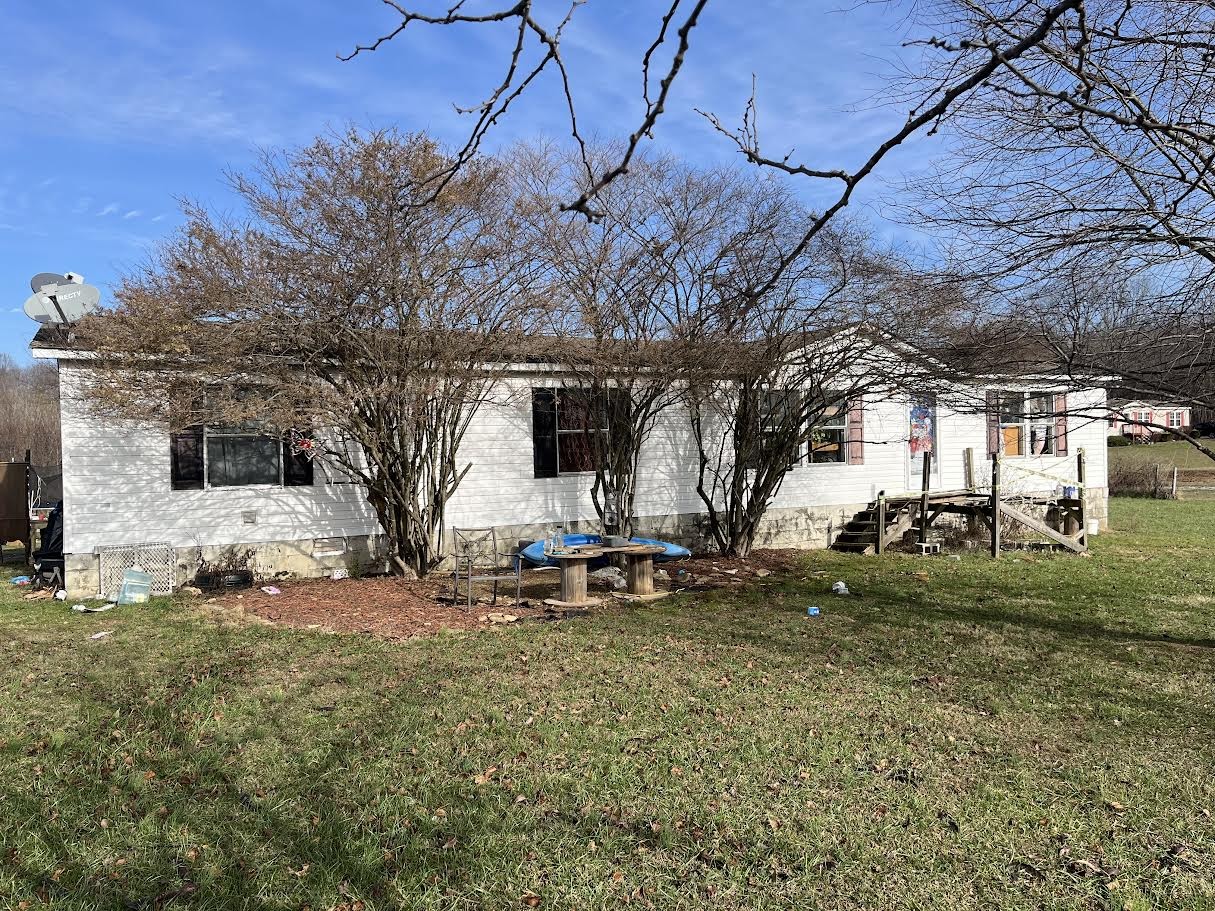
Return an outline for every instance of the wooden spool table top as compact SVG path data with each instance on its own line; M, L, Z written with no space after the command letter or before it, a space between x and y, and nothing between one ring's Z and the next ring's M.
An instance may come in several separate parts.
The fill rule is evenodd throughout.
M621 547L609 547L601 545L582 545L569 548L564 551L551 552L546 555L552 559L563 560L592 559L599 556L612 553L619 553L629 556L653 556L665 552L665 548L657 545L642 545L638 544Z

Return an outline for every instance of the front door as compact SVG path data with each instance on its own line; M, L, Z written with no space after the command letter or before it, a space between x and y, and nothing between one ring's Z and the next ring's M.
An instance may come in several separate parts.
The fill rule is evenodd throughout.
M923 462L925 453L932 453L930 487L934 490L940 490L940 473L937 426L937 403L935 394L927 393L914 396L908 402L907 444L906 455L906 490L911 491L921 491L923 481Z

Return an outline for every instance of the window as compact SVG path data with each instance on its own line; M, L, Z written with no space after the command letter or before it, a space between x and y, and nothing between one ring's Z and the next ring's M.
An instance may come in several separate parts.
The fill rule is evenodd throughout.
M1168 427L1173 428L1179 428L1183 426L1182 419L1182 412L1176 411L1168 413Z
M1028 394L1017 392L1003 392L999 398L999 440L1001 452L1006 456L1049 455L1054 453L1056 421L1054 414L1053 395L1049 393L1033 392Z
M312 461L304 455L292 453L288 443L276 437L268 435L256 423L232 426L194 427L172 435L170 442L171 482L173 489L200 489L211 487L251 486L256 485L312 486L314 482Z
M768 389L760 392L757 410L759 425L758 447L753 468L770 453L778 452L782 446L788 447L792 441L788 438L798 430L790 425L796 418L801 406L800 397L796 391L788 389ZM800 440L793 442L789 456L790 468L800 459Z
M626 390L613 389L598 395L585 388L534 388L532 392L534 477L553 477L558 475L591 472L596 469L596 459L607 451L613 427L630 420L631 406Z
M589 392L578 389L559 389L556 396L557 414L557 449L559 473L575 473L595 471L596 453L602 453L607 443L608 425L607 409L602 401L596 403Z
M1021 456L1025 454L1025 430L1024 397L1021 393L1001 393L999 407L1000 450L1005 456Z
M829 405L811 426L809 434L809 462L813 464L822 463L845 463L847 459L847 428L848 410L845 402L841 399Z

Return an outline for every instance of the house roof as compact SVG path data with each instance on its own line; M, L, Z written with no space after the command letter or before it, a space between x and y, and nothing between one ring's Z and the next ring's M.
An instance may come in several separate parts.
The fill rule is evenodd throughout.
M1151 401L1139 399L1113 399L1108 403L1111 410L1132 410L1141 409L1164 410L1190 410L1192 406L1175 402Z

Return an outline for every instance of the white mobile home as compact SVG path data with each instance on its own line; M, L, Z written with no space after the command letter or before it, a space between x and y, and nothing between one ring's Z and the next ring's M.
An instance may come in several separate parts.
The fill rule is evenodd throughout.
M72 595L98 592L109 548L155 544L171 548L178 583L189 579L198 561L234 547L248 551L261 574L319 575L376 554L380 526L360 487L318 465L300 465L282 445L257 436L202 428L193 442L172 441L166 429L102 419L89 411L82 398L90 373L89 359L40 333L31 346L34 356L59 362L61 388L66 583ZM933 451L931 487L936 490L984 487L989 454L1003 453L1004 490L1047 491L1076 476L1076 452L1085 449L1087 514L1103 523L1106 515L1106 433L1103 388L1063 392L1061 386L985 379L969 386L990 409L951 408L949 395L920 394L854 402L831 431L839 444L792 466L769 513L758 546L828 547L845 523L879 494L920 490L923 451ZM505 378L514 393L481 407L462 444L459 456L471 466L446 514L450 527L500 527L506 539L540 536L553 523L572 531L598 529L586 468L561 441L559 370L546 369ZM696 461L685 416L673 408L660 422L642 454L636 506L638 532L698 547L705 546L703 506L696 492ZM532 417L538 397L559 410L552 432L539 428ZM244 450L257 451L256 460L242 458Z

